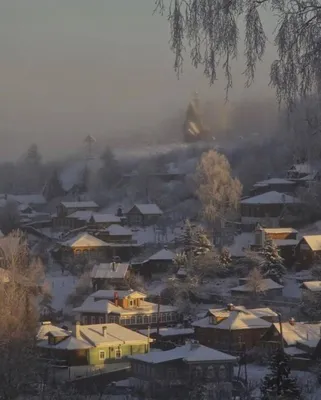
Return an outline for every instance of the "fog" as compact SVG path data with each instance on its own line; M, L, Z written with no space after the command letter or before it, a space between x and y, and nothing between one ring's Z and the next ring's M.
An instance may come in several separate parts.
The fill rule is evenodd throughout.
M112 137L140 132L156 135L161 124L177 116L186 106L194 90L198 90L203 100L223 103L225 84L222 75L213 87L209 87L200 70L196 71L186 63L183 76L178 81L173 70L173 56L168 47L168 30L167 19L153 14L154 1L148 0L0 0L0 42L1 54L0 95L0 133L1 141L0 154L1 160L15 159L33 142L37 143L42 154L49 159L65 155L81 146L84 135L91 134L104 143ZM273 92L268 87L268 74L272 51L269 47L264 63L258 67L255 85L249 89L244 88L242 56L234 67L234 84L229 100L260 99L273 96Z

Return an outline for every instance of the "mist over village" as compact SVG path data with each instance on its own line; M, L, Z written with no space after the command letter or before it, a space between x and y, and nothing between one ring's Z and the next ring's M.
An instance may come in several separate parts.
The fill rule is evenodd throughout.
M242 0L229 2L217 0L93 1L5 0L0 4L0 42L3 58L0 80L0 329L0 400L321 400L321 194L320 55L320 1L292 0L286 2Z

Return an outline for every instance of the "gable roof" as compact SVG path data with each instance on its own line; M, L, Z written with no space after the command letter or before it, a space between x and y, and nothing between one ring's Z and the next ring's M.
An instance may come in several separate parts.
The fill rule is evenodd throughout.
M162 215L163 213L159 207L157 206L159 205L152 203L154 204L134 204L134 206L128 211L130 211L135 207L138 209L141 214L146 215Z
M321 235L304 235L301 240L305 240L305 241L311 249L313 251L321 251Z
M130 297L135 298L145 298L148 296L147 295L141 292L132 290L98 290L90 295L90 297L92 297L96 299L104 299L113 300L114 298L115 293L117 292L118 296L118 298L122 298L130 296Z
M81 233L76 236L62 243L63 246L72 247L70 248L85 247L106 247L107 243L87 233Z
M297 341L308 340L316 340L316 339L320 340L321 324L320 322L313 324L304 323L300 322L295 322L293 325L288 322L282 322L283 339L288 346L295 345ZM273 323L275 329L280 333L280 323Z
M89 349L93 347L92 345L87 342L83 340L78 339L72 336L68 336L68 337L57 344L49 344L47 340L44 340L38 343L37 346L43 348L48 348L71 351L83 349Z
M113 214L107 213L92 213L92 217L96 223L112 223L116 224L121 222L121 218ZM114 225L112 226L116 226L118 225Z
M115 224L113 224L106 228L110 236L132 236L133 234L133 232L129 229L123 227L123 226Z
M125 278L126 275L129 267L129 263L99 263L101 264L94 265L94 266L90 274L90 277L94 279L115 279Z
M306 281L301 284L301 288L304 288L312 292L321 292L321 281Z
M69 332L62 328L58 327L54 325L49 321L44 321L46 322L42 322L40 326L36 335L36 339L39 340L44 340L46 339L49 332L54 335L59 336L69 336L70 334Z
M182 360L188 363L199 362L230 362L235 363L237 359L233 356L204 346L199 344L188 343L183 346L174 348L175 349L164 351L150 352L146 354L142 355L138 355L130 356L129 358L134 360L138 360L144 362L152 364L157 364L177 360Z
M174 253L166 249L163 249L159 251L151 256L148 260L155 260L153 261L160 260L164 260L171 261L174 259L175 255Z
M66 202L64 201L60 203L66 208L68 209L69 208L97 208L99 207L96 202L92 201L80 201Z
M134 344L141 344L146 343L147 345L148 340L145 336L139 333L135 332L120 325L113 323L109 324L80 325L79 326L79 338L86 341L91 344L95 346L111 345Z
M267 278L262 280L261 285L260 292L264 292L270 290L276 289L280 289L284 287L285 286L281 285L269 278ZM247 292L251 292L252 290L251 286L247 283L246 284L235 287L231 289L231 293L232 291Z
M240 202L242 204L288 204L299 203L299 199L289 195L275 191L272 191L265 193L245 199Z

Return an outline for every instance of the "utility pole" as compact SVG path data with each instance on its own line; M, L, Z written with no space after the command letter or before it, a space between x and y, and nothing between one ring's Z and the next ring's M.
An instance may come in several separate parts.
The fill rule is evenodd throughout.
M281 313L278 313L278 320L280 328L280 344L282 352L283 354L284 352L284 347L283 330L282 321L281 317Z
M158 298L157 309L157 340L159 337L160 321L160 305L161 297L159 294Z

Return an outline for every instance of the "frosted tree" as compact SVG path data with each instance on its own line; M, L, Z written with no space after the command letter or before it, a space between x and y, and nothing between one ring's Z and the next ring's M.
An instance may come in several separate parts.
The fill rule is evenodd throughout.
M286 273L286 269L284 265L284 260L280 255L277 247L271 239L267 238L265 242L264 246L259 253L260 256L262 256L262 260L260 264L260 268L262 275L266 278L270 278L276 282L281 283L283 277Z
M230 253L228 249L227 248L223 248L220 255L220 261L221 265L226 267L230 266L232 262L232 258Z
M287 400L301 400L301 391L299 388L295 379L291 377L291 370L289 364L291 359L285 353L282 349L279 349L272 355L269 367L270 372L266 375L262 382L261 389L261 400L270 400L274 398L278 399Z
M205 220L212 226L218 220L223 220L228 218L238 210L240 197L242 192L242 186L240 182L237 178L233 178L231 168L227 159L224 155L220 154L214 150L210 150L202 155L196 171L195 178L197 185L197 194L201 202Z
M279 101L284 101L290 108L297 99L310 93L316 93L320 91L320 79L321 33L319 28L321 23L320 6L319 1L313 0L294 0L284 1L262 0L258 1L246 0L223 1L215 0L195 0L175 1L156 0L157 9L168 18L170 25L170 47L174 54L175 59L174 68L178 75L182 72L184 54L187 46L190 50L190 57L194 67L202 67L211 84L217 79L217 71L223 67L226 81L226 90L232 87L232 77L231 64L236 58L242 45L244 46L245 63L244 72L247 87L253 82L257 65L262 59L266 49L267 37L261 19L266 10L270 11L270 18L274 18L276 28L271 40L277 47L277 58L272 62L270 71L271 83L276 90L276 94ZM242 36L239 31L244 27L245 32ZM240 42L244 36L244 44Z
M253 300L257 300L258 296L259 297L263 290L263 277L259 269L258 268L254 268L250 273L247 280L247 285L250 291Z

